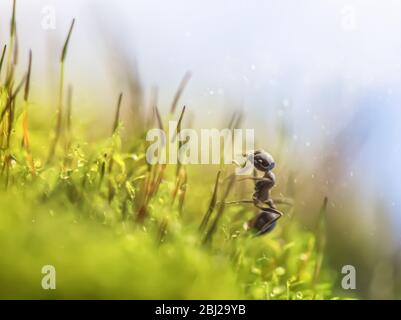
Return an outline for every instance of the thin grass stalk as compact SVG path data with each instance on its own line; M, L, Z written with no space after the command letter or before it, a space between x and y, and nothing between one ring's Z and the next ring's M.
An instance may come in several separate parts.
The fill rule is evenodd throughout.
M319 214L317 222L315 229L316 241L316 262L313 275L312 288L314 292L313 299L317 298L316 297L316 286L318 282L324 258L324 254L327 240L326 238L325 225L325 220L327 211L328 199L329 198L325 197L321 208Z
M62 106L63 102L64 84L65 62L68 50L68 46L75 23L75 19L73 19L65 42L62 51L60 62L60 68L59 89L58 96L57 111L57 115L55 131L55 135L50 147L47 162L51 162L54 156L55 151L59 140L61 135L62 127Z
M150 94L149 113L146 127L149 129L151 129L155 121L155 107L157 106L158 100L158 89L157 87L153 87Z
M177 158L176 176L177 178L180 171L182 165L180 159L180 150L183 144L183 143L180 138L179 140L179 135L181 131L182 122L183 118L186 108L184 105L178 121L176 129L172 138L172 143L177 139L178 139L177 150L177 154L178 160Z
M207 232L203 242L205 244L210 244L212 240L212 238L215 233L217 229L218 224L224 212L225 208L225 201L229 194L234 184L236 177L235 175L231 175L230 177L226 188L220 203L219 208L214 220L211 225L208 231Z
M120 121L120 112L123 95L122 91L119 95L117 103L115 117L112 130L112 137L115 133L116 134ZM113 158L114 156L114 150L113 151L112 149L110 156L110 160L108 170L109 173L111 173L113 168L114 162ZM113 144L113 150L114 148L114 146Z
M186 198L187 182L188 178L186 169L187 168L183 167L183 176L180 187L179 194L179 198L178 209L180 216L182 216L185 199Z
M73 89L72 85L70 85L68 86L67 97L67 107L66 122L66 126L67 132L71 141L72 138L71 136L72 132L71 128L72 122L72 105L73 93Z
M2 69L4 61L7 48L7 45L4 45L0 59L0 74L1 74Z
M120 120L120 112L123 95L122 91L119 95L116 110L115 117L113 125L112 134L116 134L115 133L118 128Z
M209 204L208 209L202 220L202 221L199 227L199 231L202 232L204 231L206 227L215 208L217 202L217 198L219 183L220 176L221 174L221 170L219 170L216 176L216 178L214 188L211 199Z
M180 98L187 84L191 78L192 76L191 72L187 71L181 81L173 100L170 110L170 114L172 115L174 114Z
M29 125L29 118L28 113L29 101L30 87L32 67L32 52L30 49L29 53L28 64L28 69L25 83L24 96L24 104L22 118L22 130L23 134L22 145L25 150L26 154L26 161L32 175L34 176L36 175L35 170L32 154L30 148Z
M16 21L16 0L13 0L12 14L10 24L10 33L9 48L7 57L7 61L6 82L6 87L8 87L12 81L14 70L14 68L12 64L12 60L13 56L15 39Z

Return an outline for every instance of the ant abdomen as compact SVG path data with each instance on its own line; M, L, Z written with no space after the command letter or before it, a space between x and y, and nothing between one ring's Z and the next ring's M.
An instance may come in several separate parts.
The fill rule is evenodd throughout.
M276 213L268 211L261 211L254 217L256 218L251 219L248 224L250 228L254 229L257 235L261 235L269 232L273 230L276 225L277 215Z

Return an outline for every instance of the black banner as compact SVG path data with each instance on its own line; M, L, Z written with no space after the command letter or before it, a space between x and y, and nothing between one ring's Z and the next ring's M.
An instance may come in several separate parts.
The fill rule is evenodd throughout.
M122 313L130 319L238 319L264 319L294 315L303 316L319 316L323 317L332 316L350 316L354 310L360 315L359 310L369 311L369 309L377 311L381 304L390 305L381 301L360 301L355 300L341 301L275 301L247 300L241 301L229 300L219 301L195 300L129 300L119 301L115 300L79 301L39 301L2 301L2 310L10 306L10 311L15 316L22 312L28 312L32 314L36 312L41 316L54 318L59 316L68 317L87 316L92 317L98 315L115 318ZM390 304L398 303L394 301Z

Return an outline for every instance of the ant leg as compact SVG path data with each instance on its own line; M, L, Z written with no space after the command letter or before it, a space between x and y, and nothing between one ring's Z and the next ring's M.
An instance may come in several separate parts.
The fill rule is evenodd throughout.
M272 200L274 204L282 204L292 206L293 204L293 200L289 198L271 198L271 200Z
M282 204L290 206L294 205L291 199L283 198L270 198L270 199L263 201L261 201L257 199L254 199L257 201L257 205L256 203L255 206L262 210L268 208L276 209L274 208L276 208L275 204Z
M236 180L239 181L252 180L257 181L271 181L271 179L269 179L262 177L244 177Z
M292 200L288 199L277 199L273 198L263 202L259 201L257 202L259 203L254 205L260 209L272 208L270 207L275 204L283 204L287 205L292 206L293 204ZM237 200L228 202L225 202L226 205L243 204L241 203L248 204L254 204L255 202L254 200L250 200L245 199L241 200ZM264 206L262 205L268 205L268 207Z
M275 207L273 201L270 199L269 199L265 201L260 200L256 198L253 199L253 200L255 207L256 207L262 210L275 209Z
M232 163L241 168L244 168L246 166L246 162L242 164L241 164L236 160L232 160Z
M272 180L263 177L247 176L242 178L236 179L236 182L248 180L261 181L270 181ZM233 173L224 178L224 180L227 180L233 177L234 176L238 176L234 173Z
M240 204L242 203L253 204L254 202L253 200L249 200L243 199L245 200L239 200L235 201L225 202L226 205Z

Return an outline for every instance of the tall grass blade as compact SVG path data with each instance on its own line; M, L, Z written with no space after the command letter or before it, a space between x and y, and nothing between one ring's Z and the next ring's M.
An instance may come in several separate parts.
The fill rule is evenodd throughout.
M55 130L55 134L50 146L47 162L51 162L54 156L59 139L61 135L62 127L62 109L64 85L64 69L66 56L67 54L68 46L71 36L75 22L75 17L70 26L69 31L62 50L60 68L59 92L58 98L57 113L56 125Z
M30 50L29 53L29 57L28 68L25 85L24 97L24 101L27 102L29 98L30 86L31 77L32 61L32 50Z
M235 175L231 175L228 182L224 193L219 206L217 214L204 239L204 244L211 243L213 235L214 235L217 229L218 224L224 212L225 208L225 201L229 194L234 184L236 177Z
M174 97L170 110L170 114L174 114L179 100L187 84L191 78L192 76L191 72L187 71L189 72L186 72L182 80Z
M112 132L113 135L116 131L118 127L120 119L120 111L123 95L122 91L119 95L117 105L115 116Z
M7 46L8 45L4 45L1 56L0 61L0 75L2 70L3 65L6 52Z
M214 188L211 199L209 204L208 209L202 220L202 221L199 227L199 229L202 233L204 231L208 223L216 205L217 201L217 197L219 182L221 171L219 170L216 177Z

